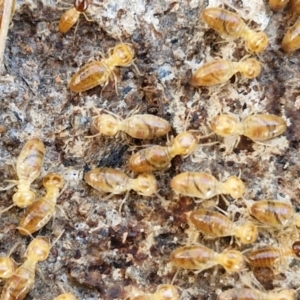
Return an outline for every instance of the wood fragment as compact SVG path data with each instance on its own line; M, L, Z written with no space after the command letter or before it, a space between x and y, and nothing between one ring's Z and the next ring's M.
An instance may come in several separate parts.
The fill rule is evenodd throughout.
M2 20L0 30L0 74L4 73L3 72L3 57L5 49L6 39L8 31L12 13L14 9L13 10L14 4L14 0L3 0L4 2L3 12L2 16Z

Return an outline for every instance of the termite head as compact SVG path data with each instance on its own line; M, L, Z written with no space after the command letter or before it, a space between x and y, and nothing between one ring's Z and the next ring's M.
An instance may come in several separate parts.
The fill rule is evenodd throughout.
M197 147L198 141L196 137L190 132L186 131L187 132L183 132L176 136L173 142L173 148L175 152L179 155L188 155L195 151L196 147Z
M56 173L48 173L43 179L43 185L46 189L50 187L54 187L59 189L63 187L64 182L62 176Z
M254 78L258 76L261 72L261 66L259 62L255 59L250 58L242 62L242 64L241 73L247 78Z
M228 115L221 115L214 117L211 122L210 121L212 131L218 135L224 137L233 135L237 134L238 128L238 124L237 120L233 117Z
M35 198L35 193L29 190L24 191L23 190L16 192L13 196L13 203L17 206L21 208L27 207L31 205L34 202Z
M95 128L101 134L103 134L109 136L114 136L119 130L118 126L119 122L114 116L107 114L101 114L103 115L96 116L93 121L92 126L91 124L92 129Z
M240 198L244 195L245 191L245 186L242 180L238 177L234 176L230 176L222 185L222 193L226 194L230 194L231 197L235 199Z
M264 32L254 32L249 38L246 44L246 46L250 51L255 53L259 53L263 51L267 48L269 41L268 37L267 36Z
M152 174L141 174L135 179L134 184L134 190L139 194L146 196L150 196L156 193L157 191L157 182L155 178Z
M228 273L239 272L244 268L244 258L240 251L232 250L224 250L220 255L220 264L225 268Z
M252 223L248 222L243 225L238 227L238 231L237 231L236 235L240 240L242 244L247 244L254 243L256 240L258 236L258 233L257 226Z
M42 261L46 260L49 255L50 251L50 244L48 239L43 237L37 237L30 243L25 253L25 258L30 259L36 261Z
M293 253L297 256L298 260L300 257L300 241L297 241L293 243L292 248Z
M121 66L127 66L131 64L133 60L134 56L134 52L133 47L129 44L122 43L118 45L116 45L113 49L113 56L115 57L116 61L116 65Z
M89 5L89 1L87 0L75 0L74 2L74 6L78 12L85 12L87 9Z

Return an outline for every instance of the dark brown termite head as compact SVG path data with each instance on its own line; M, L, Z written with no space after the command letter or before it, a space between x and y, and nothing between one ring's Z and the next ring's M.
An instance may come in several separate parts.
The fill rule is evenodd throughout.
M293 243L292 248L293 252L297 257L298 258L300 259L300 241L297 241Z
M81 13L86 11L89 5L89 0L74 0L74 6L78 12L82 12Z

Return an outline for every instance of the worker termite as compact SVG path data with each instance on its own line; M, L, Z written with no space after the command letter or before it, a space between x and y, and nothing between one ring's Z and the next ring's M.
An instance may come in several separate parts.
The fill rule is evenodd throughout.
M50 173L44 177L43 181L43 185L47 191L45 196L37 200L27 208L25 213L21 220L18 229L21 235L27 235L33 233L37 231L47 224L53 215L54 215L56 203L59 196L60 189L62 188L64 183L63 178L59 174L55 173Z
M237 237L243 244L247 244L252 243L257 239L258 234L257 227L253 223L249 222L239 225L233 222L226 216L218 212L203 209L199 209L188 214L188 223L197 230L211 237L223 237L232 235Z
M247 260L252 267L268 267L278 271L280 267L285 266L289 258L293 258L300 259L300 241L296 241L290 246L281 245L279 248L268 246L264 247L254 250L245 252L245 257L246 255Z
M273 291L263 292L259 290L251 288L234 288L222 292L222 293L218 295L217 300L296 300L297 296L297 294L295 290L289 289L291 290L287 290Z
M269 0L269 5L272 10L277 11L281 10L282 9L286 6L289 1L290 0Z
M170 185L172 189L176 194L203 199L209 199L217 195L224 194L230 194L233 199L241 198L245 192L245 185L239 177L233 176L228 177L224 182L220 182L213 176L209 174L201 172L185 172L179 174L172 178Z
M14 273L6 282L3 288L0 300L12 300L14 299L23 300L27 294L32 288L34 284L35 278L35 274L36 266L38 262L46 260L49 254L50 250L50 245L49 241L45 238L41 237L37 237L30 243L24 255L26 259L24 263L16 269Z
M207 63L199 67L193 74L191 78L191 84L194 86L209 86L223 83L229 80L235 73L239 72L245 77L250 79L258 76L261 72L261 65L256 59L250 58L251 59L241 60L238 62L233 62L228 60L222 59L216 59Z
M84 12L88 9L89 4L89 0L75 0L74 3L74 7L66 11L61 17L59 22L58 29L61 33L65 33L69 31L78 20L82 12L85 16Z
M191 131L186 131L179 134L174 138L169 146L161 146L157 145L146 148L139 151L130 157L129 162L129 167L132 171L141 173L144 172L151 172L157 170L161 170L166 168L170 166L170 163L173 158L178 155L188 156L189 155L196 150L199 138L194 135ZM209 143L201 145L211 145L216 143ZM204 138L208 136L204 136L200 138Z
M237 121L233 116L227 115L221 115L214 117L210 123L212 131L221 136L225 137L230 136L234 136L243 135L249 138L254 141L265 141L273 138L278 136L283 133L286 129L287 125L284 119L278 116L269 114L258 114L254 115L250 115L240 122Z
M200 244L190 246L184 246L177 249L171 253L171 261L175 266L180 267L186 269L191 269L196 270L200 272L204 270L212 267L219 264L223 266L228 273L240 272L244 267L244 258L241 252L234 250L225 250L220 253L218 253Z
M282 41L282 46L283 50L287 53L290 53L300 48L300 21L297 21L292 27L288 29Z
M280 229L285 228L291 225L296 225L294 226L300 227L300 214L296 213L295 212L292 205L289 203L279 201L267 200L261 200L257 201L250 206L248 210L250 215L260 222L266 225Z
M109 168L97 168L85 173L84 180L95 189L101 192L109 193L114 194L120 194L125 193L131 190L135 191L139 194L145 196L151 196L157 192L157 182L155 178L152 174L140 174L137 178L133 179L129 177L123 172L120 170Z
M33 138L26 142L17 160L16 167L16 172L19 179L18 181L10 180L10 181L17 185L18 190L13 196L13 203L15 203L1 212L8 211L11 207L16 206L23 208L28 206L32 204L35 199L35 193L30 190L30 186L34 180L38 178L41 172L43 164L45 153L45 148L43 142L37 138ZM13 187L9 186L8 188L4 188L3 190Z
M115 82L116 92L117 90L117 79L114 70L117 66L125 67L133 64L134 51L131 44L122 43L117 45L113 48L108 51L108 57L103 59L99 61L94 61L84 66L75 73L71 79L69 84L69 88L74 92L80 93L93 88L98 85L102 85L106 86L110 77L113 76Z
M215 7L211 7L203 10L201 15L203 20L213 29L217 31L218 33L227 35L234 38L243 38L246 42L246 47L252 52L258 53L263 51L267 48L269 41L267 35L262 31L257 32L249 28L239 15L222 8Z
M165 284L158 286L158 287L155 293L151 294L140 295L130 299L133 300L179 300L180 296L178 290L179 289L175 286L170 284Z
M133 115L123 120L119 118L115 115L109 114L101 114L94 117L92 127L98 130L100 135L101 134L112 136L116 135L118 131L124 131L129 135L134 138L141 139L152 139L163 136L169 132L171 128L170 124L165 120L161 118L154 115L147 114L141 115Z

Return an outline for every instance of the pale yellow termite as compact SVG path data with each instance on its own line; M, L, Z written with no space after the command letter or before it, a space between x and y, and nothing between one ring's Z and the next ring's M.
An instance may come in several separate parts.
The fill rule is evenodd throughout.
M134 138L141 139L152 139L160 137L167 134L171 128L170 124L165 120L161 118L154 115L146 114L136 114L124 119L121 119L114 115L110 114L101 114L94 117L93 120L92 127L99 131L99 134L105 134L103 135L113 136L117 134L117 132L122 131L126 132L129 135Z
M132 45L124 43L121 43L110 49L108 57L103 59L99 61L94 61L84 66L77 71L73 76L70 81L69 86L70 90L74 92L79 93L86 91L93 88L98 85L107 85L110 77L113 76L115 81L116 89L117 92L117 79L114 73L115 67L120 66L125 67L133 64L134 55L134 51Z
M273 138L278 136L283 133L286 129L286 123L284 119L278 116L269 114L257 114L246 117L243 121L239 122L232 116L228 115L220 115L215 117L211 122L211 127L214 132L219 135L224 137L232 135L244 135L254 141L265 141Z
M85 181L95 189L101 192L115 194L122 194L132 190L136 191L139 195L150 196L157 192L157 182L155 178L152 174L141 174L136 178L133 179L129 177L123 172L121 170L109 168L96 168L86 173L84 177Z
M220 182L213 176L209 174L201 172L183 172L173 177L170 184L172 189L176 194L203 199L209 199L217 195L224 194L229 194L235 199L240 198L244 195L245 191L245 185L239 177L233 176L228 177L224 182Z
M240 272L244 267L245 261L244 257L240 251L234 250L225 250L220 253L214 251L201 244L190 246L184 246L177 249L172 252L170 257L171 261L175 266L186 269L190 269L200 271L200 272L207 269L219 264L223 266L228 273Z
M259 53L263 51L267 48L269 41L268 37L264 32L260 31L255 31L249 28L239 15L222 8L216 7L210 7L203 10L201 15L203 20L212 28L222 35L227 35L233 38L243 38L246 42L246 47L252 52Z
M74 7L66 11L61 17L59 22L58 29L61 33L65 33L69 31L72 27L78 20L81 14L85 12L88 8L89 4L89 0L75 0L74 3Z
M32 204L35 199L35 193L30 189L30 185L38 178L42 170L45 153L45 148L43 142L37 138L33 138L26 142L17 160L16 166L16 170L19 180L13 181L17 186L17 192L13 196L13 205L2 211L2 212L6 211L12 207L15 206L22 208L26 207Z
M46 189L47 192L45 196L39 199L34 202L27 208L25 213L21 219L18 229L21 235L26 235L30 234L37 231L47 224L53 215L54 215L56 203L60 193L60 190L63 186L64 182L62 178L59 174L55 173L50 173L45 176L43 180L43 185Z
M261 65L256 59L250 58L249 59L238 61L240 62L233 62L228 60L222 59L216 59L204 64L197 69L193 74L191 78L191 84L194 86L210 86L223 83L227 81L235 74L239 72L245 77L250 79L258 76L261 72Z
M188 220L189 224L197 230L208 236L213 237L217 237L234 236L240 240L244 244L248 244L253 243L257 239L258 233L257 227L253 223L249 222L245 222L244 224L237 224L233 222L226 216L218 212L210 210L202 209L197 210L193 211L188 214Z
M50 250L50 245L49 241L45 238L41 237L37 237L30 243L24 255L26 259L24 263L16 269L14 273L6 282L3 288L0 300L23 300L30 291L34 285L35 277L36 266L38 262L46 260L49 254Z
M260 222L264 224L281 230L290 226L293 225L300 227L300 214L295 212L294 208L290 203L274 200L268 200L264 199L264 200L255 201L252 205L249 206L248 210L250 215L254 218Z

